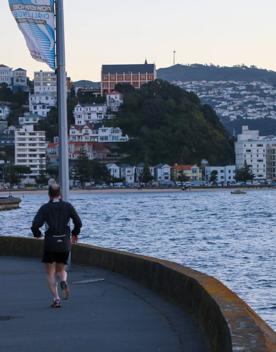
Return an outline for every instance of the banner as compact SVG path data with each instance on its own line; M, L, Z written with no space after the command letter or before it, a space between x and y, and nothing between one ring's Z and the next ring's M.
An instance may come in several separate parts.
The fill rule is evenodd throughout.
M34 59L45 63L54 70L56 69L55 60L55 27L54 4L54 0L9 0L10 8L19 28L24 36L31 55Z

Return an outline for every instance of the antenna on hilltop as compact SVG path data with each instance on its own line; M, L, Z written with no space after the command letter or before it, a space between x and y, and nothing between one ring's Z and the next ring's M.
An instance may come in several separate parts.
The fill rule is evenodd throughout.
M173 65L177 64L176 63L176 52L174 49L173 54Z

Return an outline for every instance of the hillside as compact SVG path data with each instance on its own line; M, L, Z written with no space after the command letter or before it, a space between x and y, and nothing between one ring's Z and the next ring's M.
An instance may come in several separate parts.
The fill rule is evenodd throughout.
M121 126L124 133L128 134L131 139L128 143L120 144L121 152L128 156L124 160L133 163L146 162L151 164L166 163L172 164L177 163L198 163L203 159L207 159L212 164L224 164L233 162L233 146L228 134L220 122L214 111L208 105L201 105L199 98L195 94L187 92L165 81L157 80L144 85L140 90L135 90L131 87L126 85L119 85L115 88L124 94L124 103L116 118L109 122L112 126Z
M169 82L176 81L181 81L185 82L190 81L236 81L251 82L256 81L267 82L272 84L276 84L276 72L258 68L254 66L247 67L243 65L239 66L228 67L209 65L194 64L190 65L182 65L178 64L173 66L159 69L157 73L158 78L169 81Z

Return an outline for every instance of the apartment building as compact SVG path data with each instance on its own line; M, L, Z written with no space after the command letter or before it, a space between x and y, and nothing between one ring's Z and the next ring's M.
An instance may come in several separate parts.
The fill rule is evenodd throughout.
M249 130L247 126L243 126L242 130L242 134L238 135L237 142L235 143L236 165L238 170L246 165L250 166L251 170L254 175L256 180L263 180L267 178L267 146L270 140L266 137L259 137L259 131L255 130Z
M45 131L35 131L33 125L26 125L21 128L15 131L15 165L27 166L30 167L31 171L30 177L28 181L32 180L34 181L36 177L46 170L46 142Z
M205 180L209 182L213 173L215 172L217 177L216 178L216 182L219 184L231 183L235 182L236 170L236 166L234 165L229 165L225 166L207 166L205 169Z
M135 89L140 89L142 85L154 80L157 78L156 69L155 64L148 64L147 61L143 64L136 64L104 65L102 66L101 77L101 89L102 95L111 93L115 88L116 84L121 83L127 83L132 85Z
M56 95L57 93L57 77L55 73L56 72L48 71L39 71L34 73L34 94L47 94Z

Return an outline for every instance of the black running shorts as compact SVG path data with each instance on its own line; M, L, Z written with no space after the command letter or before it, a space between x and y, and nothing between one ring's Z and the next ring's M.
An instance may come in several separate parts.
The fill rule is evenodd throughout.
M51 264L54 263L63 264L67 264L68 259L69 255L69 252L49 252L45 251L43 255L42 262L45 263Z

